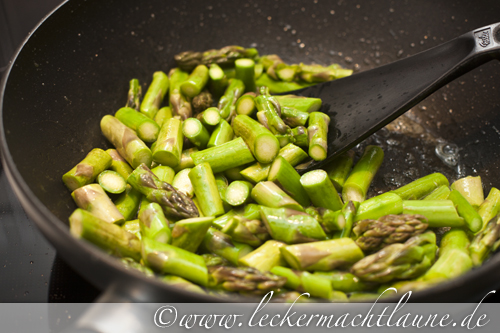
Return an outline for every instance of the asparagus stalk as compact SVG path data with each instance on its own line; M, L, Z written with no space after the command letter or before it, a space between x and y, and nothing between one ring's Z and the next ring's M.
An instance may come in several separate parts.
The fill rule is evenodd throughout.
M146 265L159 272L169 274L174 274L193 282L206 287L208 280L207 268L202 257L190 252L172 245L162 243L146 238L142 239L142 259Z
M233 127L235 134L243 139L259 163L271 163L277 155L280 148L279 143L275 136L259 123L246 115L237 115L233 121Z
M186 218L197 217L199 213L192 200L186 196L181 192L176 191L173 186L160 180L144 165L141 165L128 177L127 182L135 189L143 194L149 201L157 203L164 207L165 213L178 217L182 217Z
M449 183L446 177L440 173L432 173L434 174L427 175L391 192L392 192L400 196L404 200L418 200L424 197L429 194L437 188L442 185L449 186Z
M244 92L245 87L243 82L237 78L229 80L229 84L225 91L223 96L219 99L218 107L221 118L225 120L229 120L235 113L234 108L235 110L235 104L238 99Z
M272 208L261 206L261 217L273 239L284 242L288 244L292 244L310 242L326 239L326 234L316 220L308 214L294 210L285 208Z
M170 184L174 181L175 171L170 167L166 166L162 166L160 165L150 170L154 173L153 174L157 176L159 180Z
M138 219L134 219L136 220L130 220L123 223L122 228L123 229L128 232L133 234L139 238L140 239L141 239L140 228L140 224Z
M333 64L327 67L319 65L306 65L301 62L300 67L299 78L307 82L314 83L325 82L344 77L351 75L353 71L348 69L342 69L338 64Z
M224 174L229 180L234 181L243 181L245 180L243 176L239 173L243 170L249 165L247 164L248 165L243 165L231 168L224 171Z
M417 214L425 216L430 227L461 227L465 225L465 222L463 218L459 216L452 201L450 200L438 200L434 201L428 200L403 200L403 214Z
M209 87L210 91L214 97L218 99L223 95L228 84L228 79L223 71L218 64L211 64L209 70Z
M437 248L436 243L436 235L432 232L427 232L413 237L409 239L403 244L396 243L388 246L376 253L363 258L352 266L351 272L362 280L371 282L384 283L399 279L411 279L419 276L431 267L434 260Z
M279 81L272 78L266 73L264 73L256 80L256 84L259 88L261 86L265 86L269 88L269 93L274 94L283 93L300 89L313 85L315 83L309 83L301 81L299 82L291 82Z
M302 206L310 206L310 201L309 197L301 182L301 177L295 169L290 164L286 159L281 156L277 156L272 165L269 172L268 180L273 182L286 192Z
M115 117L128 127L132 129L136 132L138 137L145 142L153 142L157 140L158 135L160 128L156 122L152 119L145 115L136 111L131 108L125 107L120 109L115 113Z
M469 247L471 259L474 266L478 266L482 264L489 254L492 252L495 245L500 237L500 220L498 215L491 220L486 226L484 230L477 234L473 239Z
M99 148L95 148L87 154L85 158L69 171L63 175L62 179L69 190L73 191L82 186L92 183L101 172L109 168L112 164L112 157L105 151Z
M152 277L151 278L155 277L155 275L153 271L149 268L139 263L133 259L131 258L123 258L119 261L121 261L126 269L134 270L139 271L148 277Z
M119 212L121 213L126 221L132 220L137 214L140 203L141 202L142 194L133 188L129 185L127 185L125 192L118 196L114 203Z
M226 234L230 236L235 241L242 243L247 244L253 247L257 247L261 245L265 241L269 239L269 233L266 228L266 227L261 221L257 219L253 220L249 220L241 216L235 215L225 224L221 231Z
M281 107L282 114L283 120L285 123L287 125L294 128L298 126L305 126L309 117L309 113L300 111L296 109L289 107Z
M271 55L265 55L261 57L260 57L259 61L263 64L264 69L265 69L267 74L275 80L280 80L277 76L275 71L276 67L280 64L284 64L284 62L278 55L274 54L269 54Z
M306 173L300 178L300 182L311 200L314 206L326 208L335 211L341 209L343 205L342 201L337 192L334 186L330 180L326 171L318 169Z
M131 79L129 83L129 88L127 101L126 106L138 111L140 110L140 100L142 96L142 90L140 85L138 79Z
M235 216L239 216L249 220L256 220L261 218L260 211L261 206L254 204L248 204L243 207L236 208L229 211L225 214L217 218L213 222L213 226L216 228L221 229Z
M109 168L114 171L121 175L124 179L128 178L128 177L133 170L127 162L121 156L116 149L109 149L105 151L111 156L112 160L111 164Z
M342 191L345 182L351 170L353 165L354 155L354 151L350 150L349 151L340 155L327 165L325 169L332 183L335 187L337 191Z
M118 173L114 171L109 170L105 170L99 174L98 179L99 184L106 192L114 194L119 194L125 191L127 184L124 178Z
M375 284L363 281L353 274L352 273L335 270L334 271L324 272L315 272L314 275L321 277L330 281L333 290L339 291L347 293L358 292L371 290L377 285Z
M363 251L368 252L378 251L384 247L396 243L401 243L406 241L410 238L425 232L428 226L427 219L421 215L404 215L385 215L377 220L367 219L356 222L353 231L356 238L356 243Z
M158 110L158 111L154 118L155 121L158 125L161 128L164 122L169 119L173 117L172 110L173 109L169 106L165 106Z
M169 89L169 80L166 74L161 71L158 71L153 74L153 79L148 89L140 106L140 112L152 119L153 119L158 111L161 104L163 100L165 95Z
M325 159L327 154L327 142L328 128L330 121L329 116L323 113L319 112L311 112L309 118L308 134L309 142L309 153L310 157L316 161L320 161Z
M227 260L218 255L211 253L204 253L206 254L202 254L203 259L204 259L207 266L207 267L216 266L229 266L232 264Z
M176 222L172 230L172 245L173 245L191 252L195 253L202 242L207 232L211 225L214 218L212 217L200 217L194 218L181 220Z
M286 125L282 118L281 108L276 98L276 97L270 95L268 87L260 87L260 93L255 99L256 106L258 111L264 113L266 119L265 122L267 128L274 134L284 134L288 132L290 128Z
M198 152L198 149L195 147L187 149L186 149L182 151L179 164L175 167L174 166L174 171L177 172L181 171L181 170L189 168L193 168L195 165L191 155L194 153Z
M449 193L449 198L453 203L458 213L464 220L468 228L472 233L476 233L480 231L482 227L483 223L481 217L473 207L467 200L460 192L456 190L452 190L450 194Z
M480 176L475 177L471 176L467 176L456 181L451 185L451 188L460 192L472 206L476 209L482 204L484 200L484 196L482 184Z
M237 100L237 101L235 105L235 111L237 115L243 114L248 116L251 117L256 113L257 109L255 99L256 94L254 93L247 93L243 95Z
M299 211L304 211L303 207L296 201L287 194L274 183L269 181L264 181L266 182L261 182L255 185L251 192L251 196L254 201L261 205L273 208L288 208Z
M211 131L215 129L218 124L220 123L221 119L218 109L214 107L209 107L202 112L197 115L197 119L201 121L201 122L205 128Z
M311 113L309 112L319 111L322 105L322 102L320 98L316 98L308 97L293 95L283 95L281 96L276 96L277 99L282 108L288 107L304 112Z
M281 80L284 81L290 82L297 79L296 78L297 75L300 71L299 65L295 64L289 65L282 63L283 64L278 64L275 69L276 76Z
M217 186L214 175L210 166L210 164L205 162L205 163L198 164L188 173L197 198L204 216L216 216L224 214L224 208Z
M163 211L160 205L156 203L149 202L147 199L143 198L141 203L141 207L138 216L140 225L141 235L141 239L148 238L155 241L166 244L171 243L172 239L172 235L171 231L169 227L169 223L165 216L164 217Z
M221 119L217 126L216 126L209 139L207 146L209 148L221 145L230 141L233 140L234 134L233 128L229 124L228 122L223 119Z
M256 63L255 66L255 79L257 79L263 74L264 68L262 63Z
M182 132L189 140L193 145L200 149L206 149L210 136L209 132L203 125L199 119L193 118L188 118L183 122L182 127Z
M290 266L296 270L319 271L330 271L338 267L354 264L364 257L363 253L353 240L349 238L336 239L300 244L291 245L281 248L282 255Z
M191 181L189 177L189 174L192 169L191 168L187 168L178 172L171 183L173 187L182 192L187 196L191 198L194 196L194 188Z
M188 98L182 93L180 88L181 84L187 80L190 75L179 68L173 68L169 73L170 82L169 101L172 109L172 113L179 116L184 120L192 116L192 110L190 102Z
M280 144L280 148L288 144L293 143L298 146L306 148L309 146L308 137L308 131L306 127L302 126L297 126L297 127L290 129L290 131L285 134L275 134Z
M320 207L311 207L306 208L306 213L310 215L316 219L327 233L332 233L338 231L342 231L345 226L346 220L341 210L335 211L328 209ZM340 238L341 233L338 237Z
M176 167L179 163L183 145L183 136L182 132L181 121L175 118L170 118L163 124L158 136L158 140L154 149L153 150L153 159L160 164L172 167Z
M383 216L392 214L397 215L403 213L403 200L397 195L393 193L387 192L369 199L361 203L355 217L354 221L358 221L368 219L372 219L376 220Z
M483 230L491 219L497 215L500 211L500 191L496 188L492 187L487 197L482 204L478 207L478 212L482 219L483 223L481 230Z
M150 168L152 161L152 154L150 149L145 145L143 141L138 138L134 131L127 127L116 118L107 114L102 119L100 124L101 130L106 138L114 145L120 155L134 168L138 167L139 165L143 163Z
M428 195L421 200L447 200L451 191L447 185L441 185L434 190Z
M354 220L356 213L356 212L359 207L359 203L350 201L345 203L342 209L342 213L345 221L344 226L340 235L340 238L349 237L350 237L353 226Z
M252 267L262 272L270 271L273 267L278 266L283 266L287 264L281 254L280 248L287 246L283 243L275 240L268 240L263 244L253 251L239 259L239 265L247 266L248 267Z
M345 182L343 187L342 194L344 201L353 201L362 202L365 200L368 189L383 160L384 154L382 149L377 146L367 146L362 156L353 169L351 173Z
M271 273L287 278L286 279L285 287L290 289L308 293L313 297L325 298L326 299L331 299L333 295L333 289L330 281L323 277L306 272L296 271L286 267L278 266L272 268Z
M186 81L185 81L180 85L180 89L183 94L188 97L192 98L200 94L203 89L207 83L209 78L208 69L205 65L200 64L193 70L189 76Z
M250 200L250 196L253 186L250 182L244 181L233 181L227 188L225 192L225 202L232 206L238 206L244 204Z
M134 235L126 231L117 225L111 224L82 209L76 209L69 218L70 227L70 231L73 236L77 238L83 238L98 246L114 255L121 257L129 257L138 261L141 256L141 241Z
M279 290L285 283L285 278L277 276L268 272L262 272L250 267L237 267L213 266L208 268L209 272L209 287L229 291L234 291L256 294L265 294L271 291Z
M240 172L243 177L248 180L252 182L257 183L261 181L267 180L270 169L272 164L262 164L258 162L246 168ZM299 147L293 144L288 144L280 149L278 155L284 158L290 165L295 166L301 162L308 157L307 153Z
M236 78L243 82L245 88L245 92L256 92L255 73L255 63L253 59L246 58L242 58L235 61L235 71Z
M194 284L187 280L178 276L172 275L166 275L161 278L162 283L163 282L164 282L169 285L176 289L180 289L192 292L197 293L205 294L205 292L202 288L195 284Z
M228 67L233 66L236 60L240 58L254 58L258 56L258 51L254 48L244 48L240 46L230 45L232 46L226 46L220 49L213 49L202 52L198 52L188 51L177 54L174 58L177 63L177 65L187 71L193 70L197 65L202 64L206 65L217 64L221 66Z
M92 214L108 223L120 224L124 222L124 217L106 194L99 184L88 184L73 191L71 195L78 207L90 212Z
M222 257L230 262L234 265L238 265L238 260L254 250L249 245L233 241L230 236L210 227L206 234L202 243L202 250L216 254Z
M224 210L226 213L230 211L232 207L225 200L225 194L227 190L228 185L228 181L226 177L222 174L214 174L216 183L219 193L221 199L223 203ZM222 215L225 216L226 214Z
M214 173L218 173L232 168L250 163L254 161L254 158L250 150L242 138L238 138L217 146L216 146L191 154L194 164L198 165L202 163L209 163Z
M212 95L208 90L204 90L199 94L192 99L192 106L195 113L196 114L198 114L203 111L211 107L213 103L213 99Z

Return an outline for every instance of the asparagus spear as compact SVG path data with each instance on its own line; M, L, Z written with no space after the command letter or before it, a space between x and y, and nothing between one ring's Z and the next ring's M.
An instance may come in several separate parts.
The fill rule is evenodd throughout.
M353 201L362 202L365 200L368 189L383 160L384 154L382 149L377 146L367 146L364 151L363 155L354 167L351 173L345 182L343 187L342 194L344 201Z
M152 119L153 119L158 111L163 99L169 88L169 80L166 74L161 71L158 71L153 74L153 79L149 87L140 106L140 112Z
M190 252L172 245L162 243L146 238L142 239L142 259L146 265L159 272L169 274L174 274L193 282L203 286L207 286L208 278L207 268L202 257Z
M312 274L308 272L303 272L280 266L272 267L271 273L284 277L286 280L285 287L290 289L308 293L313 297L318 297L327 299L331 299L333 295L333 289L329 280L317 275Z
M427 232L413 237L409 239L403 244L398 243L389 245L378 252L362 259L352 266L351 272L362 280L371 282L384 283L399 279L409 279L416 278L427 270L432 264L434 260L437 248L436 243L436 235L432 232Z
M128 177L133 170L127 162L121 156L116 149L109 149L105 151L111 156L112 160L111 164L109 168L119 174L125 179Z
M83 238L108 251L112 254L122 257L130 257L138 261L141 256L141 241L134 235L126 231L117 225L111 224L82 209L76 209L69 218L70 226L70 231L73 236L77 238Z
M235 134L243 139L250 149L259 163L271 163L277 155L280 148L279 143L275 136L259 123L246 115L237 115L233 121L233 127Z
M209 139L207 146L209 148L221 145L230 141L233 140L234 134L233 128L229 124L226 120L222 119L221 119L217 126L216 126Z
M353 274L352 273L335 270L336 271L322 272L315 272L314 275L324 278L330 281L333 289L334 290L343 292L348 293L364 291L373 290L376 284L368 282L363 281Z
M473 207L461 193L461 192L454 190L449 194L449 198L453 203L459 215L464 219L465 223L469 229L472 233L476 233L480 231L482 227L483 223L481 217Z
M114 194L118 194L124 192L126 188L127 184L124 178L118 173L114 171L109 170L105 170L99 174L98 179L99 184L106 192Z
M178 172L171 183L174 188L182 192L186 195L191 198L194 196L194 188L192 183L189 177L189 174L192 169L191 168L187 168Z
M330 180L326 171L319 169L305 173L300 179L300 182L311 200L314 206L326 208L335 211L342 208L343 204L334 186Z
M282 108L288 107L304 112L311 113L309 112L319 111L321 107L322 103L321 98L316 98L293 95L283 95L281 96L276 96L277 99Z
M280 144L280 148L288 144L293 143L298 146L306 148L309 146L308 137L308 131L306 127L302 126L298 126L291 129L285 134L275 134Z
M188 173L196 196L201 207L202 212L206 216L216 216L224 214L224 210L223 206L212 169L209 163L202 163L197 165Z
M288 244L292 244L310 242L326 239L326 235L317 221L308 214L294 210L285 208L272 208L261 206L261 217L273 239L284 242Z
M232 263L234 265L238 265L238 260L254 250L249 245L233 241L229 235L223 233L210 227L205 236L201 246L203 251L207 252L211 252L220 256Z
M472 261L473 265L477 266L481 265L493 249L496 243L500 237L500 220L498 215L490 221L483 230L474 237L471 243L469 248Z
M138 138L134 131L127 127L116 118L107 114L102 119L100 124L101 130L106 138L114 145L120 155L134 168L138 167L139 165L143 163L150 168L152 161L152 155L150 149L145 145L143 141Z
M225 195L228 185L228 179L222 174L214 174L216 183L219 193L221 199L223 203L224 210L226 213L230 211L232 207L225 200Z
M281 188L286 192L290 194L290 196L303 206L310 206L310 201L309 197L307 193L304 189L301 183L301 178L297 171L293 167L286 159L278 155L272 164L269 173L268 180L273 182Z
M270 291L277 290L285 284L286 279L268 272L262 272L250 267L238 267L216 266L212 266L208 268L209 274L209 280L208 287L212 288L221 289L228 291L235 291L256 294L265 294Z
M234 181L243 181L245 180L243 176L242 176L240 172L244 170L249 165L247 164L245 165L243 165L235 167L228 169L223 172L224 174L229 180Z
M85 158L69 171L63 175L62 179L66 186L72 191L76 190L78 188L93 182L98 175L112 165L112 158L107 152L99 148L95 148L87 154Z
M398 195L404 200L417 200L422 198L429 194L437 188L442 185L449 186L449 183L446 177L440 173L432 173L434 174L427 175L391 192L392 192Z
M482 230L487 226L488 222L500 212L500 191L496 188L492 187L487 197L484 201L479 207L478 212L482 219L483 223Z
M377 219L383 216L392 214L397 215L403 213L403 200L397 195L393 193L387 192L369 199L361 203L355 217L355 221L367 219Z
M438 200L434 201L428 200L403 200L403 214L417 214L425 216L430 227L461 227L465 225L464 219L459 216L451 200Z
M460 192L472 206L476 209L482 204L484 200L484 196L482 184L480 176L475 177L471 176L467 176L456 181L451 185L451 188Z
M309 117L309 113L300 111L296 109L289 107L281 107L282 114L283 120L285 123L287 125L294 128L300 126L305 126Z
M134 189L129 185L127 184L124 192L118 197L114 203L119 211L124 217L126 222L130 220L136 216L141 199L142 194ZM125 181L133 171L129 165L119 154L116 150L112 149L108 149L107 152L111 156L113 160L110 168L122 176Z
M325 160L327 151L327 142L328 128L330 121L329 116L323 113L319 112L311 112L309 118L308 134L309 142L309 153L310 157L317 161Z
M97 217L108 223L113 223L120 224L124 222L124 217L106 194L99 184L88 184L73 191L71 195L78 207L88 211Z
M350 201L345 203L341 211L344 217L345 223L344 222L344 227L340 235L340 238L346 237L350 237L351 232L353 227L354 220L356 213L356 212L359 207L359 203Z
M169 101L172 109L172 113L179 116L184 120L192 116L192 110L191 105L189 100L181 91L180 87L182 83L188 79L189 74L185 72L179 68L173 68L169 73L170 82Z
M187 280L178 276L172 275L166 275L161 278L162 283L163 282L164 282L169 285L176 289L180 289L192 292L197 293L205 294L205 292L202 288L195 284L194 284Z
M223 95L226 88L228 84L228 79L223 71L218 64L211 64L209 68L209 89L213 96L218 99Z
M115 114L115 117L128 127L132 129L136 132L138 137L145 142L153 142L157 140L160 129L158 125L154 120L143 114L138 112L131 108L123 107L118 110Z
M248 267L252 267L262 272L270 271L273 267L278 266L283 266L287 264L281 254L280 248L286 246L284 243L274 240L268 240L263 244L253 251L239 259L239 265L247 266Z
M288 65L284 63L283 63L276 65L275 71L276 75L280 80L290 82L297 79L296 77L297 75L300 71L300 67L296 64Z
M284 64L284 62L278 55L274 54L269 54L271 55L265 55L261 57L260 57L259 61L263 64L263 66L266 71L267 75L268 75L275 80L279 80L279 79L275 71L276 67L280 64ZM294 90L296 89L292 89L290 90Z
M214 173L218 173L228 169L247 164L254 161L254 158L250 150L241 137L228 142L191 154L193 160L195 165L198 165L202 163L209 163Z
M221 119L218 109L215 107L211 107L207 108L202 112L197 115L197 119L200 120L204 127L211 131L215 129L218 124L220 123Z
M229 211L225 214L219 217L214 220L213 225L216 228L221 229L231 220L233 216L239 216L249 220L256 220L261 218L260 211L261 206L254 204L248 204L243 207L236 208Z
M186 96L192 98L200 94L203 89L207 83L209 78L208 69L205 65L199 64L201 65L196 66L187 79L180 86L181 92Z
M234 108L235 110L235 104L239 97L243 94L245 89L244 84L241 80L237 79L230 79L229 84L225 91L223 96L219 99L218 107L221 118L225 120L229 120L235 113Z
M203 125L199 119L193 118L188 118L183 122L182 127L182 132L189 140L193 145L202 150L206 148L209 141L210 135L207 129Z
M150 170L154 173L153 174L157 176L159 180L170 184L174 181L175 171L170 167L166 166L162 166L160 165Z
M182 132L181 121L175 118L171 118L164 122L159 133L155 148L153 150L153 159L160 164L172 167L176 167L179 163L183 145L183 136Z
M428 195L421 200L447 200L451 191L447 185L441 185L434 190Z
M137 219L133 220L126 221L122 226L122 230L123 229L128 232L133 234L139 238L140 239L141 239L140 228L139 220Z
M342 191L345 182L351 170L353 165L354 155L354 151L350 150L349 151L340 155L327 165L325 169L332 183L338 191Z
M288 208L299 211L304 211L303 207L282 190L274 183L269 181L264 181L266 182L261 182L255 185L251 192L251 196L254 201L261 205L274 208Z
M250 182L244 181L233 181L227 188L225 192L225 202L232 206L238 206L248 202L250 198L250 194L252 190L253 186Z
M242 243L247 244L253 247L257 247L261 245L263 241L269 240L269 233L265 225L261 221L257 219L253 220L249 220L241 216L235 215L225 224L221 231L226 234L230 236L235 241Z
M213 49L202 52L198 52L188 51L177 54L174 58L177 63L177 65L187 71L193 70L197 65L202 64L207 65L214 64L218 64L222 66L230 66L234 65L235 61L240 58L254 58L258 55L258 51L254 48L244 48L240 46L230 45L232 46L226 46L220 49Z
M138 111L140 110L140 100L142 96L142 90L140 85L138 79L131 79L129 83L129 89L127 99L126 107L129 107Z
M181 220L176 222L172 230L172 245L173 245L191 252L195 253L202 242L207 232L211 225L214 218L212 217L199 217L195 218Z
M333 64L327 67L319 65L306 65L301 62L300 67L299 77L300 79L310 83L314 83L325 82L344 77L351 75L353 71L348 69L342 69L338 64Z
M176 191L174 187L171 185L158 179L146 165L142 164L128 177L127 182L135 189L143 194L149 201L158 203L164 207L166 213L178 217L182 217L186 218L197 217L199 213L192 200L190 199L181 192Z
M276 97L270 95L268 87L260 87L259 91L260 93L255 99L256 106L258 111L264 113L265 117L265 126L274 134L284 134L288 132L290 128L285 123L282 118L281 108L276 98Z
M301 81L297 82L291 82L279 81L272 78L266 73L263 73L256 81L256 86L265 86L269 88L270 93L274 94L283 93L304 88L310 86L315 84L313 83L309 83Z
M243 114L252 117L255 113L257 111L255 99L256 95L255 93L247 93L243 95L242 95L237 101L235 105L235 111L237 115Z
M140 225L141 233L141 239L148 238L158 242L167 244L172 242L172 235L171 231L169 227L169 223L165 216L164 217L163 211L160 205L156 203L150 202L147 199L143 198L141 204L141 206L138 217Z
M242 58L235 61L235 71L236 78L243 82L245 88L245 92L256 92L255 73L255 63L253 59L246 58Z
M405 214L401 215L385 215L377 220L369 219L357 221L353 229L354 234L356 237L356 243L363 251L368 252L378 251L386 246L395 243L400 243L404 242L410 238L425 232L428 226L426 217L419 215L410 215Z
M121 261L127 269L139 271L148 277L155 277L155 275L153 271L149 268L139 263L133 259L131 258L123 258L119 261Z
M198 149L195 147L187 149L186 149L182 151L179 164L175 167L174 166L174 171L177 172L187 168L191 168L195 166L191 155L194 153L198 152Z
M211 93L207 90L204 90L201 92L193 98L191 103L195 114L198 114L203 111L211 107L213 103L213 98Z
M158 110L158 111L154 118L155 121L158 125L161 128L164 122L169 119L173 117L172 110L173 109L169 106L165 106Z
M350 265L359 261L364 257L363 253L353 240L349 238L342 238L301 244L291 245L281 248L282 255L290 266L296 270L319 271L330 271L341 266Z
M342 231L345 226L345 219L344 215L341 210L335 211L328 209L320 207L311 207L306 208L306 213L310 215L316 219L320 224L323 229L328 233L332 233L338 231Z
M204 259L207 266L207 267L216 266L229 266L232 264L227 260L218 255L211 253L204 253L206 254L202 254L203 259Z

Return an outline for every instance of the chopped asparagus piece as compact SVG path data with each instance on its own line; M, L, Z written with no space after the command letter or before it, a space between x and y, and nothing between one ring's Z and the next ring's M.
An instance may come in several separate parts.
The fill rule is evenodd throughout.
M98 179L99 184L106 192L114 194L118 194L124 192L127 184L124 178L117 172L109 170L105 170L99 174Z
M242 81L245 87L245 92L256 92L255 73L255 63L253 59L246 58L242 58L235 61L235 72L236 78Z
M173 187L182 192L187 196L191 198L194 196L194 190L193 185L189 177L189 174L192 169L191 168L187 168L178 172L171 183Z
M153 79L148 89L140 106L140 112L152 119L153 119L158 111L161 104L165 95L169 89L169 79L166 74L160 71L158 71L153 74Z
M207 83L209 78L208 69L205 65L198 65L191 73L187 79L180 85L180 89L183 94L188 97L192 98L200 94L203 89Z
M138 111L140 110L140 100L142 96L142 90L140 85L138 79L132 79L129 83L129 87L128 96L127 100L126 107L129 107Z
M191 154L193 160L195 165L207 162L210 165L214 173L218 173L238 166L245 165L254 161L254 158L250 150L241 137L238 138L217 146L216 146Z
M200 120L204 127L208 129L209 130L214 130L216 126L220 123L221 119L218 109L214 107L211 107L206 109L202 112L197 115L197 119Z
M174 116L178 116L184 120L192 116L192 109L191 104L189 98L182 93L180 88L181 84L187 80L189 76L189 73L185 72L179 68L173 68L169 73L170 82L169 99L170 105Z
M199 95L195 96L192 100L192 106L195 113L196 114L198 114L203 111L211 107L213 103L213 99L211 93L206 90L203 90Z
M251 194L251 196L254 201L261 205L274 208L288 208L299 211L304 211L303 207L296 201L287 194L274 183L269 181L260 182L253 187Z
M88 184L73 191L71 195L78 207L90 212L92 214L108 223L120 224L124 222L124 217L106 194L99 184Z
M212 94L215 98L219 98L223 95L228 84L228 79L223 71L218 64L211 64L209 70L209 89Z
M112 165L112 157L105 151L99 148L95 148L87 154L85 158L69 171L63 175L62 179L66 186L72 191L76 190L78 188L93 182L98 175Z
M138 209L142 198L142 194L133 188L129 185L127 185L125 192L118 196L114 203L119 212L121 213L126 221L133 219L137 216Z
M351 170L353 165L354 155L354 151L350 150L347 152L342 154L337 157L331 162L326 166L325 171L327 172L328 176L337 190L337 191L341 192Z
M465 226L465 222L463 218L459 216L452 201L450 200L438 200L434 201L428 200L403 200L403 214L417 214L425 216L430 227L460 227Z
M378 219L383 216L392 214L397 215L403 213L403 200L397 195L393 193L387 192L377 196L373 197L361 203L356 215L354 221L358 221L366 219Z
M268 240L262 245L253 251L249 253L243 257L239 259L239 264L249 267L252 267L262 272L270 271L273 267L278 266L283 266L287 264L281 254L280 248L287 245L283 243L275 240Z
M176 222L172 230L172 245L173 245L191 252L195 253L203 240L214 219L213 217L200 217L194 218L181 220Z
M441 185L434 190L428 195L421 200L447 200L451 192L449 187L446 185Z
M163 211L160 205L156 203L149 202L147 199L143 198L141 203L141 207L138 216L140 225L141 233L141 239L148 238L161 243L169 244L172 240L172 236L168 221L164 215Z
M276 96L280 105L284 108L284 107L288 107L299 110L299 111L308 113L320 110L322 103L321 98L315 98L293 95L284 95L280 96Z
M155 122L158 124L159 128L161 128L164 122L169 119L173 117L172 110L172 108L168 106L165 106L158 110L158 111L154 118Z
M233 241L229 235L223 233L212 228L209 228L202 243L202 247L205 252L211 252L220 256L232 263L234 265L238 265L238 260L254 250L249 245Z
M182 132L184 136L188 138L190 142L198 148L202 150L206 148L210 137L208 130L204 127L200 120L193 118L188 118L183 122L182 127Z
M272 165L269 172L268 180L273 182L281 188L286 192L301 205L305 207L310 205L310 200L308 194L301 183L301 177L298 173L289 162L287 162L285 158L281 156L277 156Z
M259 163L271 163L278 154L280 148L279 143L275 136L259 123L246 115L237 115L233 121L233 128L236 135L242 137L243 139L250 149Z
M157 140L160 129L158 125L154 120L143 114L138 112L131 108L125 107L120 109L115 113L115 117L128 127L132 129L136 132L138 137L145 142L153 142Z
M176 167L179 163L183 145L183 138L181 121L175 118L171 118L164 122L158 136L158 140L154 149L153 150L153 159L160 164L172 167Z
M488 222L496 216L500 211L500 191L496 188L492 187L487 197L479 207L478 212L482 219L483 223L481 230L487 227Z
M496 243L500 237L500 220L498 215L487 224L486 228L475 236L472 241L469 248L472 261L475 267L481 265L493 249Z
M229 80L229 84L225 91L223 96L219 99L218 107L220 114L221 118L228 121L235 115L235 104L238 99L244 92L245 87L243 82L240 80L235 78Z
M458 213L464 220L468 228L472 233L476 233L480 231L482 227L483 223L481 216L477 212L473 207L461 193L457 189L450 192L449 198L453 203Z
M112 160L111 166L109 168L114 171L120 174L124 179L128 178L128 177L133 170L130 166L123 158L118 152L117 150L113 149L109 149L105 151L111 156Z
M328 128L330 121L329 116L321 112L311 112L309 118L308 134L309 142L309 153L310 157L316 161L320 161L325 159L327 155L327 142Z
M255 114L257 110L255 100L255 93L247 93L243 95L242 95L237 101L235 105L235 111L237 115L243 114L251 117Z
M209 148L221 145L230 141L234 139L234 133L233 129L229 123L223 119L221 119L219 123L215 128L210 137L207 146Z
M306 173L300 178L300 182L311 200L314 206L326 208L335 211L342 208L343 204L334 186L330 180L326 171L318 169Z
M227 188L225 194L225 200L229 205L234 206L238 206L243 204L249 201L251 193L253 186L250 182L244 181L233 181Z
M449 186L449 183L446 177L440 173L434 173L416 180L406 185L391 192L392 192L398 195L404 200L417 200L421 199L432 192L437 188L442 185Z
M467 176L456 181L451 185L451 189L459 191L474 208L476 209L482 204L484 200L484 196L482 184L480 176L475 177L471 176Z
M194 192L197 198L204 216L218 216L224 214L224 210L223 206L212 169L209 163L202 163L195 166L188 174L194 189Z
M160 165L150 170L158 177L159 181L160 180L167 183L172 184L175 175L175 171L170 167L166 166L162 166Z
M187 149L186 149L182 151L179 164L175 167L174 166L174 171L177 172L187 168L191 168L195 166L191 155L194 153L198 152L198 149L195 147Z

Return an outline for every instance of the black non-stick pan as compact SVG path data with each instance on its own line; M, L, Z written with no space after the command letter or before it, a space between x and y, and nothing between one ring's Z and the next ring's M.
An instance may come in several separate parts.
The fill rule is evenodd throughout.
M76 240L70 235L67 220L75 206L60 177L95 147L108 148L109 144L100 133L99 121L102 116L113 113L125 103L128 81L135 77L147 85L154 70L167 70L174 66L173 55L184 50L203 50L233 44L258 48L262 54L277 53L287 62L313 62L324 64L336 62L359 71L382 65L424 50L477 28L499 21L500 1L440 1L430 0L408 1L324 1L320 0L300 1L188 1L70 0L52 13L27 39L8 70L2 86L2 155L6 173L26 211L68 264L97 287L114 291L136 301L215 301L212 297L176 290L158 281L124 269L118 261L85 241ZM487 193L491 186L500 186L500 65L495 61L486 64L444 87L409 112L403 121L393 124L391 130L384 129L368 140L384 146L386 158L371 194L391 189L434 171L444 172L452 181L463 175L481 175ZM481 298L500 283L500 255L496 255L482 266L457 279L412 295L413 301L473 301ZM442 150L454 153L450 160Z

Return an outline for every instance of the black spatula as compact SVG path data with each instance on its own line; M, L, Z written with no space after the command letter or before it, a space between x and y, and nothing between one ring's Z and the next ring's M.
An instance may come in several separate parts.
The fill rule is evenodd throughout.
M486 62L493 59L500 58L500 22L473 31L433 48L410 57L370 70L341 79L320 84L293 92L298 95L321 98L323 102L322 111L328 114L331 119L328 136L328 154L325 160L311 163L303 172L323 166L339 154L348 150L405 112L441 87L460 76Z

